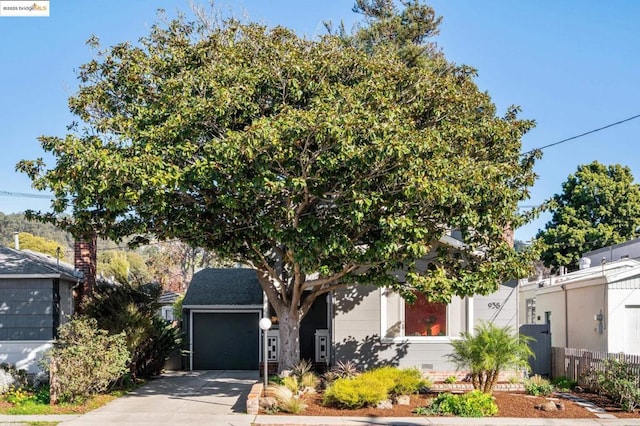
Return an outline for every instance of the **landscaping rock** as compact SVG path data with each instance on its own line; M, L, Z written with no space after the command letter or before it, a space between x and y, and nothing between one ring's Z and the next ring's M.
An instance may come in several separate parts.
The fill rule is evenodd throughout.
M561 402L556 402L555 405L556 403L556 408L560 411L565 411L565 405Z
M395 398L395 403L398 405L410 405L410 397L407 395L400 395Z
M277 402L276 398L272 397L262 397L264 398L260 398L260 402L259 404L261 409L271 409L277 406Z
M377 404L376 408L381 409L392 409L393 407L392 401L388 399L385 399Z
M551 401L547 401L547 402L535 406L535 408L543 411L550 412L558 411L558 409L555 402Z

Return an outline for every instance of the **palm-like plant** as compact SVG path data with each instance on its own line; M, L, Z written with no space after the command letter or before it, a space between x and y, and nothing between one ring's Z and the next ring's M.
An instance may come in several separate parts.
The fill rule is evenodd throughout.
M485 393L491 393L500 373L508 369L529 369L528 358L535 356L528 344L533 338L513 333L512 327L497 327L492 323L484 322L475 327L473 334L467 332L461 333L462 339L453 341L451 345L455 351L447 356L460 369L469 370L474 389L478 389Z

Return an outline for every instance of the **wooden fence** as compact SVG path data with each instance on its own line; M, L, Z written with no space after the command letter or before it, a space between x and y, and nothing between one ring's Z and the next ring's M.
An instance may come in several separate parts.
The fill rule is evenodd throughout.
M627 362L635 376L640 378L640 355L633 355L621 353L616 354L603 352L598 352L580 349L556 347L552 347L552 355L551 359L552 369L552 377L557 377L564 376L577 382L582 386L588 386L585 380L585 374L591 370L597 370L601 371L605 369L605 360L610 359L615 359Z

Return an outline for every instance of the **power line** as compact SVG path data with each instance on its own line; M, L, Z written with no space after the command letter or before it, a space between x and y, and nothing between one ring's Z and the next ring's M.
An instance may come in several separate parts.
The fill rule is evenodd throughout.
M30 193L12 192L8 191L0 190L0 196L21 197L26 198L30 198L45 199L52 200L55 198L54 197L50 195L38 194Z
M581 137L601 131L621 124L635 119L640 118L640 114L609 124L599 128L588 131L584 133L567 138L544 146L531 150L521 155L527 155L537 151L541 151L547 148L562 144L569 141L577 139Z

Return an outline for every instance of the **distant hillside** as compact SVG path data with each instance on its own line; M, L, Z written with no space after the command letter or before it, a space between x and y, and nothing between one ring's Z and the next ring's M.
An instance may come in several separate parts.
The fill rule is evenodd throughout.
M50 240L56 241L64 248L66 257L72 259L73 239L70 234L61 230L50 224L45 224L33 221L28 221L23 214L19 213L11 214L5 214L0 212L0 244L7 247L14 248L14 238L13 236L15 232L25 232Z

